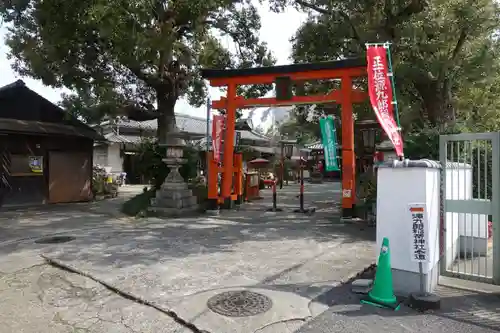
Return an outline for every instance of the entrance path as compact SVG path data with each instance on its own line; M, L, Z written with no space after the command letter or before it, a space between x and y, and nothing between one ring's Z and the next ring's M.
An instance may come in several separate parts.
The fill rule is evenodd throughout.
M165 318L171 318L160 311L170 312L170 316L179 317L184 324L182 330L172 319L169 325L165 324L160 332L187 332L205 330L212 333L239 332L293 332L311 318L326 310L328 305L319 295L340 284L373 263L375 258L374 229L341 224L337 210L331 207L338 204L340 192L339 183L316 185L307 185L306 205L312 204L321 209L314 215L294 214L289 208L280 213L265 212L271 203L265 199L244 206L238 211L224 212L215 217L183 218L167 220L156 218L145 219L129 228L104 230L92 230L76 236L76 240L58 245L36 245L45 256L57 264L99 280L144 303L156 307ZM207 303L211 297L227 291L251 291L260 295L244 299L240 298L214 304L230 315L238 314L234 306L245 304L245 312L258 311L271 306L268 311L252 316L233 317L218 314L208 309ZM284 207L296 208L298 186L293 184L280 193L280 200ZM66 313L62 320L76 326L81 319ZM265 191L264 197L269 198L270 191ZM248 292L239 296L251 296Z
M370 307L361 307L358 299L341 283L371 264L375 258L374 229L340 223L338 205L340 184L330 183L318 185L306 185L306 206L316 206L317 212L313 215L293 214L291 210L298 207L298 185L286 186L278 195L278 205L286 210L280 213L265 212L271 205L269 190L263 191L264 199L242 206L238 211L222 212L220 216L166 220L153 218L138 220L121 217L116 211L125 198L140 192L142 188L131 189L114 200L89 204L52 206L36 209L0 212L0 321L2 333L139 332L189 333L205 330L211 333L238 332L280 333L297 331L303 333L338 333L392 332L396 333L473 332L481 333L494 332L500 325L498 295L483 296L441 287L440 292L444 298L442 311L421 315L405 307L396 313ZM227 315L217 314L207 307L208 299L228 291L247 291L231 301L215 302L214 306ZM34 241L49 234L74 236L75 240L62 244L41 244ZM268 311L248 317L232 317L228 315L262 310L270 306ZM61 266L49 265L40 253ZM262 295L250 295L248 290Z

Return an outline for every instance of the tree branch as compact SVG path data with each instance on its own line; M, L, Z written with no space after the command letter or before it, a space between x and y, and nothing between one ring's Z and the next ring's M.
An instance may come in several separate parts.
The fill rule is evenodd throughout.
M302 0L295 0L295 2L303 7L313 10L321 14L326 15L334 16L338 15L348 24L353 34L353 38L357 41L360 46L364 47L364 42L358 32L354 24L349 16L345 12L341 11L334 11L321 8L318 6L307 2Z
M148 85L152 87L152 88L156 88L160 86L163 82L158 78L153 75L151 75L144 73L140 67L141 66L135 66L129 65L127 66L126 66L130 71L132 73L138 78L143 81Z
M413 15L420 13L425 10L425 9L428 5L426 1L424 0L411 0L410 4L409 4L400 11L394 15L393 15L391 19L392 27L393 27L398 24L409 18Z
M390 7L390 1L386 1L386 5L384 9L385 15L386 13L386 18L384 26L384 30L389 36L393 38L396 25L408 19L413 15L420 13L425 10L428 4L427 4L426 0L412 0L409 4L401 10L395 14L392 14L392 11Z
M454 63L458 56L463 46L467 39L468 34L467 32L467 28L465 27L461 29L461 31L459 37L455 46L452 50L450 56L442 66L438 76L438 82L443 83L443 85L446 83L445 78L449 68Z
M450 61L454 61L457 57L461 50L466 40L468 35L467 30L465 27L461 29L460 36L452 52L451 56Z

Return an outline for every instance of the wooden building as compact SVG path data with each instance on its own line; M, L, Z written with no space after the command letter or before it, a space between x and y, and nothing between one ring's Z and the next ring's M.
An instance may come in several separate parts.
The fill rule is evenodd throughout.
M96 131L81 122L60 108L27 87L23 81L19 80L11 84L0 88L0 122L1 182L0 205L4 206L89 201L92 197L92 156L94 140L103 139Z

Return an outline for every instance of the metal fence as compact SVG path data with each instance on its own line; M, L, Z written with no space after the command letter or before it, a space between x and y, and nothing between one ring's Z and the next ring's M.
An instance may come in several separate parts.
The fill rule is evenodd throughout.
M499 220L500 214L500 168L499 133L467 133L452 135L444 135L440 137L440 159L442 167L442 187L441 252L442 256L441 265L441 274L471 280L500 284L499 246L500 236Z

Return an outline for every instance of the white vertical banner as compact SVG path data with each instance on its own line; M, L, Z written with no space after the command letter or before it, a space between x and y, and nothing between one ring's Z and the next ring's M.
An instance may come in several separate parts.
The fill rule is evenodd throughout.
M408 206L408 213L411 232L411 260L414 262L429 262L429 225L427 217L426 204L424 203L410 203Z

